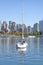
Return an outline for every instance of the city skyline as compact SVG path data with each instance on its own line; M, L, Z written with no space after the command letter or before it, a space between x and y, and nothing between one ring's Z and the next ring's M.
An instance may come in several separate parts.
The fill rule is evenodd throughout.
M6 21L3 21L3 23L0 22L0 34L2 31L2 33L6 32L9 33L22 32L22 25L24 29L24 32L29 32L30 33L37 32L41 34L43 34L43 20L40 20L39 23L34 23L33 27L31 26L27 26L24 24L18 24L13 21L9 21L9 26Z
M5 21L7 20L1 21L0 19L0 24L3 24L4 22L7 23L8 27L9 26L9 22L12 23L13 22L17 25L25 25L27 28L29 26L33 27L34 25L34 24L38 23L38 25L40 21L43 21L43 20L39 20L38 22L33 23L33 26L29 25L27 25L27 27L25 23L21 24L21 23L18 24L14 21L9 20L11 21Z
M38 21L43 19L43 0L0 0L0 20L2 20L3 22L3 20L7 21L8 24L10 20L13 21L15 21L18 25L20 23L21 25L22 21L22 1L24 5L23 4L24 14L23 12L24 20L24 25L25 23L28 27L28 25L33 26L34 23L38 22L40 22Z

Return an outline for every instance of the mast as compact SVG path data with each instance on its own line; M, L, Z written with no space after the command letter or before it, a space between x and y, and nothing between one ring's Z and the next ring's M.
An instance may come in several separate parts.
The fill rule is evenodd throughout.
M23 17L24 11L24 4L23 0L22 1L22 39L24 39L24 24L23 26L24 22L23 24L24 20L24 15Z

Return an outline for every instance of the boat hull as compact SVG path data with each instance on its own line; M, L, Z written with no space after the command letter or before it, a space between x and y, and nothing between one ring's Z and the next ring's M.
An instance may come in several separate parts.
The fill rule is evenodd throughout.
M37 36L28 36L28 38L35 38Z
M16 46L18 48L26 48L27 47L27 43L26 42L22 44L20 43L22 42L18 42Z

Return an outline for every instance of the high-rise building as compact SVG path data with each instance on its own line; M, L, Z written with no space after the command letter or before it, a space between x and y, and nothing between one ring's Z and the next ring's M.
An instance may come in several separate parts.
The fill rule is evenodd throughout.
M6 21L5 21L3 21L1 29L3 32L7 31L7 26L8 28L7 23Z
M29 26L27 28L28 33L32 33L32 28L33 27Z
M22 29L23 27L24 32L27 32L27 28L25 24L22 24Z
M16 32L16 24L17 23L13 22L11 24L11 31L12 33Z
M40 20L39 23L39 28L41 33L43 33L43 20Z
M2 24L0 20L0 22L0 33L1 31Z
M21 24L17 24L17 30L18 32L22 32L22 25Z
M39 32L39 24L37 23L35 23L33 28L33 32Z
M9 29L11 29L11 27L12 21L9 21Z

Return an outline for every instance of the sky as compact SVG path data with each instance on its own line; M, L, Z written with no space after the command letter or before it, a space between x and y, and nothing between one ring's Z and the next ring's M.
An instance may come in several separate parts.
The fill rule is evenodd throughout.
M0 20L3 21L7 21L8 24L10 20L13 21L17 22L15 23L17 24L21 24L22 22L22 18L23 20L23 22L26 26L30 26L28 25L33 26L33 24L37 23L35 22L39 23L39 21L43 19L43 0L0 0ZM22 17L23 15L23 18Z

